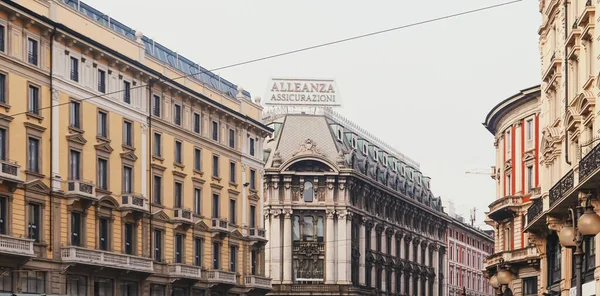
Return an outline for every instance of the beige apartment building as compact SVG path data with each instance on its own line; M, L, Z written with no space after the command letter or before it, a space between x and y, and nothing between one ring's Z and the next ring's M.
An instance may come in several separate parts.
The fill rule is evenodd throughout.
M153 40L113 19L83 2L75 0L0 1L0 293L39 295L265 295L271 288L271 280L265 276L265 232L263 228L263 141L273 130L259 122L262 109L249 93Z

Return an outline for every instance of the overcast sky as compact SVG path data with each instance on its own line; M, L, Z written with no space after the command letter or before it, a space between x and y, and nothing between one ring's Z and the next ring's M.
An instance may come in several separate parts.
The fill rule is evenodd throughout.
M434 194L453 201L460 212L468 219L470 207L477 207L477 224L482 226L488 206L495 198L495 184L489 175L467 175L467 170L484 169L487 173L494 160L493 137L481 124L492 106L521 90L540 83L540 62L537 30L541 22L537 1L525 0L520 3L410 28L257 63L224 70L218 74L250 91L253 96L263 97L269 77L335 78L338 84L344 105L339 111L421 164L422 173L431 177ZM208 69L295 49L503 2L486 0L374 1L293 1L231 0L226 1L152 0L86 0L94 7Z

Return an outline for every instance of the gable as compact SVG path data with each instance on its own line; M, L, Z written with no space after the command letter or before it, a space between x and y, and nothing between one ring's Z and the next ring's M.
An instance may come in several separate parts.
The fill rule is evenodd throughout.
M160 210L152 214L153 219L156 219L165 222L169 222L170 220L169 216L163 211L165 210Z
M129 151L121 153L120 154L121 158L132 161L136 161L137 159L137 157L133 151Z
M88 142L87 141L83 136L83 135L79 133L74 133L76 134L70 134L66 136L67 140L68 141L69 141L83 145L84 145Z
M25 189L29 191L33 191L39 193L45 194L49 193L50 189L50 188L39 179L38 179L30 181L24 184Z
M98 144L94 145L95 149L100 151L108 153L111 153L115 150L106 142L105 142Z

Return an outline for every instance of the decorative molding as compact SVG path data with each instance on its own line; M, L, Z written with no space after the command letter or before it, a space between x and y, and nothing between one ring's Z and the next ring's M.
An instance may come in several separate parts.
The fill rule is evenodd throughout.
M317 155L326 156L326 154L325 153L321 151L321 149L317 147L317 143L310 139L306 139L299 144L299 146L297 150L292 156L316 154Z

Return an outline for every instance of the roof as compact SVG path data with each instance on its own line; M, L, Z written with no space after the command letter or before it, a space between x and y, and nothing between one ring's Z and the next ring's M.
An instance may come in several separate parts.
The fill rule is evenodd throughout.
M541 94L540 84L532 87L528 88L522 90L516 94L506 99L494 106L491 110L487 115L483 124L494 136L496 134L497 124L500 119L504 115L525 103L539 98Z

